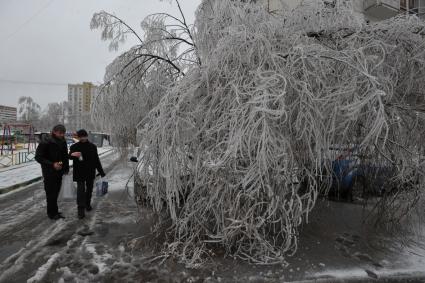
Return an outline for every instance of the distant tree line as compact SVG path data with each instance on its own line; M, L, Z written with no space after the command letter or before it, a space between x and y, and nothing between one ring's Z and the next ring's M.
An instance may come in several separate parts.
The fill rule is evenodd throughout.
M36 129L38 131L49 131L54 125L59 123L64 124L69 124L70 122L67 118L67 114L69 110L69 105L67 101L49 103L43 110L40 105L30 97L23 96L19 98L18 102L17 117L18 121L32 124Z

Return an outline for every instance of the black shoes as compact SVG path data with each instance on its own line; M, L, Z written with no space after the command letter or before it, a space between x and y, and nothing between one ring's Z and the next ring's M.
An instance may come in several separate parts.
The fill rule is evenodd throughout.
M47 216L51 219L54 220L65 219L65 217L60 213L57 214L53 216Z
M92 211L92 209L93 209L91 205L90 205L86 206L87 207L81 209L80 207L78 210L78 218L81 219L85 218L85 211L90 212L88 211Z
M81 219L85 218L85 212L84 207L79 207L78 210L78 218Z
M47 216L52 220L56 220L60 219L59 215L49 216L51 215Z
M90 205L86 207L81 209L78 209L78 218L80 219L84 219L85 217L85 210L89 212L90 211L93 209L91 205ZM49 218L53 220L65 219L61 212L57 212L59 213L53 216L48 215Z

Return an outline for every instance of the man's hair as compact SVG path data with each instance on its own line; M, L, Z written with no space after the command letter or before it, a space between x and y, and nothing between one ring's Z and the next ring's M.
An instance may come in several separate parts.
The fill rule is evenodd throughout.
M55 126L54 126L52 130L52 132L59 132L66 133L66 129L64 125L59 124Z
M77 131L77 137L81 138L82 137L88 137L88 134L86 130L85 129L81 129Z

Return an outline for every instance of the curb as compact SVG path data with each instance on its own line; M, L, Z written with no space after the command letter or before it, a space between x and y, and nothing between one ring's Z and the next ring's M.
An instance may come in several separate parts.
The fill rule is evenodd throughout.
M8 193L12 191L21 187L27 186L31 184L36 183L42 180L42 177L38 177L24 182L22 183L17 184L4 188L0 190L0 195Z
M41 176L24 182L0 189L0 195L2 195L8 193L12 191L29 185L34 184L41 181L44 178ZM98 156L101 157L113 152L113 149L110 150L102 153ZM115 161L113 161L110 165L105 168L106 171L108 171L113 164L115 167ZM72 168L72 166L69 167Z

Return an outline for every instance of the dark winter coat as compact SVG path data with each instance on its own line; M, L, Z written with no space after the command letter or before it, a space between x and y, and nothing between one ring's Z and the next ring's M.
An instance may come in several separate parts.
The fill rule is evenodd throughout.
M35 159L37 162L41 164L43 177L46 178L66 174L69 172L69 164L68 151L67 144L65 139L59 139L49 136L40 142L36 150ZM63 162L62 168L59 172L52 166L56 162Z
M96 169L100 174L101 176L105 176L99 157L96 145L88 141L86 142L78 142L74 144L70 147L70 153L69 157L73 160L73 180L76 182L87 181L95 179ZM75 152L82 152L82 161L75 157L70 156Z

